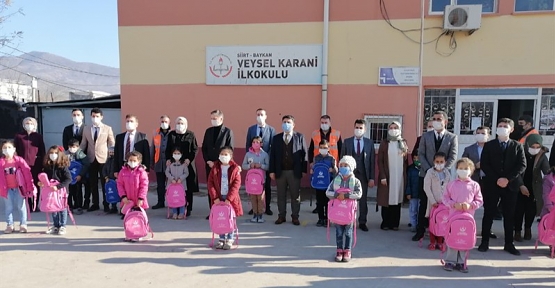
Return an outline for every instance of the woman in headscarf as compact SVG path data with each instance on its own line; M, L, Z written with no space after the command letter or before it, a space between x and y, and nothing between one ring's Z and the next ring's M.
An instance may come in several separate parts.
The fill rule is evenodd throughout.
M404 191L406 180L406 175L408 147L406 141L402 138L401 125L398 121L393 121L388 127L388 136L380 144L378 152L378 161L379 179L377 191L377 205L381 207L382 222L380 228L384 230L398 230L400 224L401 206L403 201Z
M179 147L185 160L184 164L188 166L189 174L186 179L187 189L186 193L187 205L186 217L190 216L192 210L193 200L193 193L199 191L198 182L198 178L196 172L195 158L196 158L198 147L197 141L194 133L188 129L188 120L184 117L177 117L175 124L175 130L171 131L168 136L168 141L166 151L166 159L172 159L174 149Z
M43 136L37 132L38 124L36 118L28 117L22 121L24 131L16 134L14 138L14 146L15 146L17 155L25 159L25 160L30 167L35 186L38 182L38 175L42 172L44 156L45 156L45 146ZM40 195L38 193L36 201L36 206L34 211L38 211ZM29 207L33 207L33 200L29 198ZM40 193L40 189L36 191Z

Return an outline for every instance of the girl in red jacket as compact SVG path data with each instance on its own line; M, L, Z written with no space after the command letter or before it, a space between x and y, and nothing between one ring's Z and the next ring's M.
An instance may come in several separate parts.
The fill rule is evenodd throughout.
M232 160L233 152L232 148L227 146L220 149L219 161L216 161L213 166L208 178L208 190L210 198L213 202L213 204L217 204L223 201L232 205L235 211L237 217L243 215L243 211L239 191L241 184L240 167ZM214 248L227 250L231 249L234 240L235 232L219 235L220 239Z
M132 151L125 156L127 160L126 164L119 173L117 180L118 194L119 194L123 204L126 205L131 201L136 207L141 207L145 209L149 208L147 197L148 188L149 184L148 175L143 165L141 165L142 161L142 154L136 151Z
M13 210L18 209L20 216L20 226L19 233L27 233L27 219L26 202L19 190L20 189L26 189L21 192L28 192L33 191L34 187L30 168L24 159L14 154L16 150L13 142L9 140L2 143L2 156L0 159L0 197L4 198L7 227L4 231L5 234L11 234L14 230ZM20 179L16 176L19 171L23 177ZM19 183L19 181L23 181L25 183Z

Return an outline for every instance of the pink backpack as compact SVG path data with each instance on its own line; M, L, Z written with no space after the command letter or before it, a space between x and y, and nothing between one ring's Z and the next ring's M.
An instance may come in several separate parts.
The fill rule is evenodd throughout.
M24 187L25 179L20 169L16 169L16 174L17 182L19 186L20 193L26 200L28 199L32 199L33 203L32 207L29 206L31 205L26 205L27 207L27 215L28 220L32 220L30 211L32 210L34 211L36 207L37 193L38 192L36 187L33 183L33 190L31 191L25 191Z
M68 194L65 187L60 188L62 189L53 190L49 185L57 185L60 183L55 180L49 180L49 179L45 172L38 175L38 179L43 185L41 189L40 202L40 211L45 212L47 217L47 222L48 228L50 225L50 219L49 214L52 213L60 212L67 209L69 217L75 226L75 220L68 205Z
M330 223L334 223L340 225L347 225L354 224L354 230L353 249L356 244L356 227L357 205L357 200L351 199L347 199L341 200L337 199L333 199L328 202L328 216L327 237L329 243L329 231ZM338 193L346 193L350 191L348 188L341 188L336 191Z
M476 244L476 223L473 217L470 213L464 212L458 212L451 216L448 221L448 225L449 229L447 234L445 237L445 242L448 248L462 251L466 251L464 263L464 267L466 267L469 253L470 250L473 249Z
M213 247L215 234L219 235L231 233L236 230L236 243L238 246L238 230L236 222L236 215L234 210L231 204L228 204L222 201L220 203L212 205L210 212L209 218L209 222L210 228L212 232L212 239L210 247Z
M173 183L168 185L166 193L167 208L167 218L170 218L170 208L177 208L184 207L187 205L186 198L186 193L182 183Z
M551 247L551 258L554 258L555 254L555 208L549 213L542 218L538 226L538 238L536 242L535 248L537 249L539 241L540 242Z
M130 241L134 242L153 239L154 235L149 225L148 218L146 212L143 208L139 207L133 207L134 203L130 201L123 209L122 207L122 213L125 212L124 223L125 241ZM151 234L151 238L144 238Z
M261 169L249 169L246 175L245 183L245 187L247 194L254 195L260 195L264 192L264 188L265 172Z
M435 236L444 237L447 235L449 227L448 225L449 217L450 212L448 207L444 204L440 204L436 207L433 207L430 214L429 223L429 232Z

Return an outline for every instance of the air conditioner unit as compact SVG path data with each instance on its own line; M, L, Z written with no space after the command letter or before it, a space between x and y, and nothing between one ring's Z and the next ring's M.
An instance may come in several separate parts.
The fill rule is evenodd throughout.
M482 5L446 5L444 13L444 29L451 31L465 31L476 30L480 28L481 24L482 9Z

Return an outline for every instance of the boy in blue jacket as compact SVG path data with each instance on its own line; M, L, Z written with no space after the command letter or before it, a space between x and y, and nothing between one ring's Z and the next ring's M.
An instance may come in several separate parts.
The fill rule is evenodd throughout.
M419 201L418 197L419 193L419 177L420 163L418 159L418 155L413 152L412 157L413 162L407 169L407 179L406 190L405 194L409 201L409 227L411 227L410 232L416 232L417 222L418 217Z

